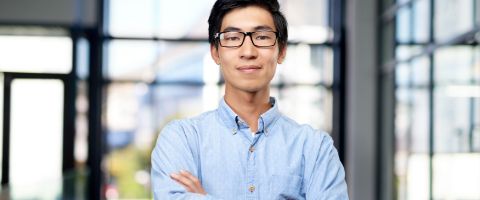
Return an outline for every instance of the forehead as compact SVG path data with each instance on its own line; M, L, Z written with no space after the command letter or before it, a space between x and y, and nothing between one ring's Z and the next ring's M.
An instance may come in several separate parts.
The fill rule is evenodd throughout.
M237 29L241 31L254 31L258 27L268 27L275 31L275 27L272 15L265 9L261 7L257 6L246 6L248 7L234 9L229 12L224 16L220 30L223 31L227 28L233 28Z

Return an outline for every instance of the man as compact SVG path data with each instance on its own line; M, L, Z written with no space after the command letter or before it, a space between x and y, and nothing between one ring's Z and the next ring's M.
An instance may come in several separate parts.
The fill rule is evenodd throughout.
M344 170L330 136L307 125L300 125L280 113L275 99L270 97L269 84L275 73L277 64L282 63L286 54L287 32L287 23L284 17L279 11L279 3L275 0L217 0L212 9L209 19L209 36L211 55L220 68L225 80L225 95L217 109L193 118L174 121L168 124L160 134L152 154L152 188L155 199L222 199L226 200L243 199L348 199L347 188L344 178Z

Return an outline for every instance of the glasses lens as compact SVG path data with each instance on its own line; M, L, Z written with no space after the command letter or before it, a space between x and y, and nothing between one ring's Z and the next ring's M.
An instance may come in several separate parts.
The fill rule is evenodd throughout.
M242 43L244 38L244 34L240 32L224 32L226 33L221 33L219 39L220 37L220 43L222 46L231 47L240 46Z
M276 36L275 32L254 32L252 35L252 39L255 45L258 46L271 46L275 45L276 40Z

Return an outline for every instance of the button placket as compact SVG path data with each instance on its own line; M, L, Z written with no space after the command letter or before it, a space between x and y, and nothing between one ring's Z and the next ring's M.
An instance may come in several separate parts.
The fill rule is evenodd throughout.
M255 190L255 187L256 186L252 185L249 187L249 190L252 194Z
M254 152L255 148L252 144L249 149L249 152L252 153Z
M247 195L248 199L256 199L256 191L255 172L256 174L255 165L255 149L254 144L255 146L255 139L250 145L248 149L248 153L247 168L247 179L248 177L247 186Z

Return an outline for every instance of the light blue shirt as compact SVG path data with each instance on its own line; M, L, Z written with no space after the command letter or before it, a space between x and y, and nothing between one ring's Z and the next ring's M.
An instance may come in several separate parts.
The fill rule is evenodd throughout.
M189 199L260 200L295 199L322 200L326 199L343 200L348 199L347 189L344 170L330 136L307 125L300 125L280 113L275 99L271 98L272 108L260 116L258 123L258 131L254 136L245 122L222 100L218 109L204 113L191 119L178 120L171 122L161 131L151 157L152 165L151 175L154 198L158 200L173 199ZM182 186L170 178L170 173L177 173L181 170L187 170L199 179L208 195L200 195L187 192Z

